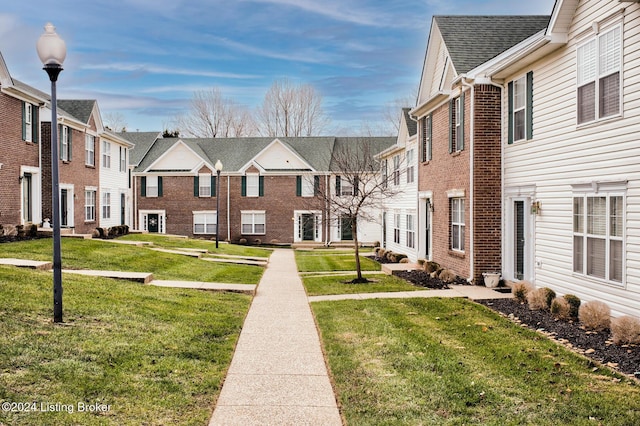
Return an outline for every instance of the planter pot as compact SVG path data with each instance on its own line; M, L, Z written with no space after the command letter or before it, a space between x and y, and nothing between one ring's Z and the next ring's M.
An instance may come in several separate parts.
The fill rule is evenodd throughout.
M484 281L486 287L489 288L494 288L498 286L500 280L501 274L499 273L483 273Z

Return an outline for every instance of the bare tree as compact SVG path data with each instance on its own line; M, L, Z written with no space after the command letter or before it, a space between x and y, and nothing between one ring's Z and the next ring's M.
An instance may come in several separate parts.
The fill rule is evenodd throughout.
M328 119L325 115L322 106L322 96L314 87L308 84L296 85L286 78L274 82L265 95L264 101L257 114L259 121L261 134L274 137L280 136L287 137L311 136L320 134L328 123Z
M219 88L211 88L211 89L194 92L188 112L175 118L175 127L185 136L204 138L229 137L243 137L255 134L254 127L251 122L251 115L245 108L231 99L223 97Z
M104 114L104 127L114 132L125 132L127 127L126 117L122 113L111 111Z
M395 196L400 192L395 185L390 184L394 180L394 175L382 170L380 162L376 160L375 156L381 149L375 138L349 138L349 142L335 148L331 158L332 170L336 177L335 186L328 188L320 187L318 196L322 198L331 217L338 221L343 221L351 227L353 238L357 275L353 283L365 283L369 281L362 276L359 252L358 228L361 223L375 221L382 208L383 200Z

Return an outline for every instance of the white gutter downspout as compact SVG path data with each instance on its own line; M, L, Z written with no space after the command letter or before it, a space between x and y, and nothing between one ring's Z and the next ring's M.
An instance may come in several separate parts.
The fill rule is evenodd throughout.
M331 230L330 221L330 202L328 201L328 197L325 197L324 214L326 216L324 221L325 225L323 225L325 232L325 246L330 246L330 238L331 238L330 234ZM330 174L325 174L325 194L328 194L330 197Z
M470 140L469 144L470 158L470 176L469 213L469 226L470 230L469 235L470 245L469 249L470 269L470 275L467 281L471 282L474 278L475 273L474 262L474 202L473 204L474 196L474 128L475 118L474 114L475 96L475 88L474 84L468 83L466 76L462 76L460 81L463 86L470 88L471 93L470 108Z

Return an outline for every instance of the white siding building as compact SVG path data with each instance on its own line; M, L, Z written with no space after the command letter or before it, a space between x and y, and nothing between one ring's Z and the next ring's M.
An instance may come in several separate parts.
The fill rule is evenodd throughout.
M493 83L503 85L503 227L503 273L506 279L529 279L538 287L549 287L561 294L573 293L584 301L601 300L611 307L614 315L640 315L640 140L640 52L637 41L640 36L640 3L605 0L557 0L548 29L526 41L485 67Z
M104 228L120 225L129 225L131 228L133 223L132 194L129 184L129 152L134 145L113 132L105 131L100 134L98 152L95 160L100 163L100 188L99 192L100 202L100 226ZM96 137L88 133L85 138L90 139ZM92 140L85 141L86 146L91 146Z

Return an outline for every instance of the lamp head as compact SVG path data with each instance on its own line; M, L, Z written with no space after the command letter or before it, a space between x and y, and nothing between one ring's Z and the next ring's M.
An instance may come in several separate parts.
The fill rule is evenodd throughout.
M218 159L214 166L216 171L219 172L221 172L223 168L223 165L219 159Z
M36 46L38 55L45 68L49 66L61 67L66 57L67 52L65 43L55 31L55 27L51 23L47 23L44 27L45 31L38 40Z

